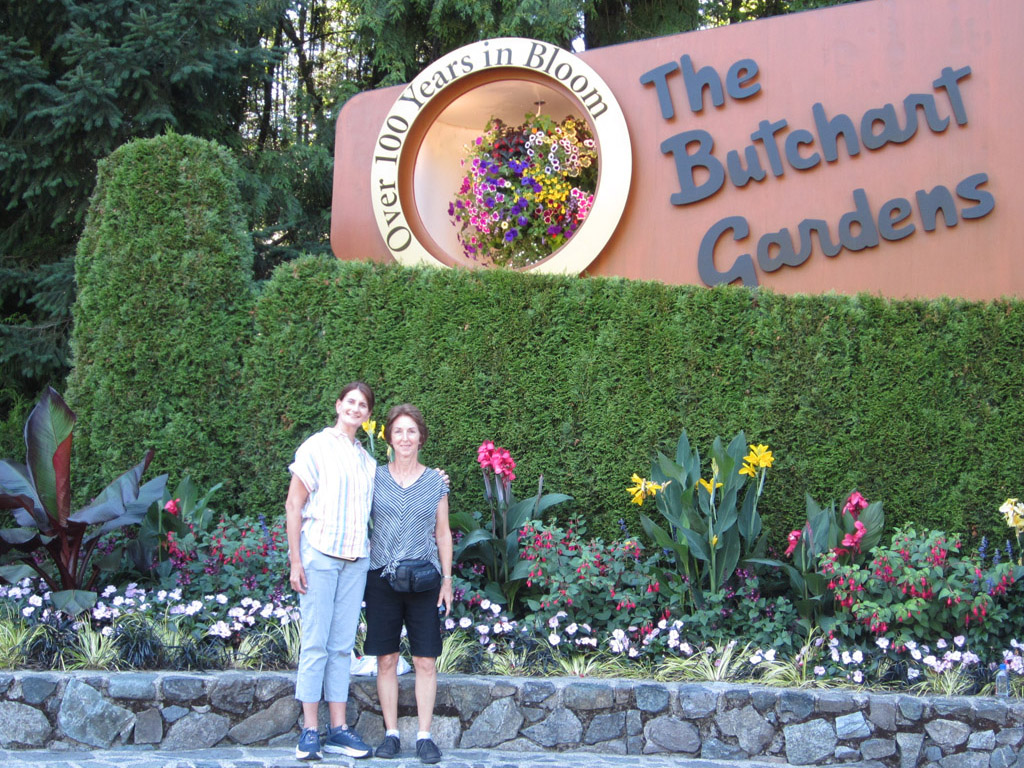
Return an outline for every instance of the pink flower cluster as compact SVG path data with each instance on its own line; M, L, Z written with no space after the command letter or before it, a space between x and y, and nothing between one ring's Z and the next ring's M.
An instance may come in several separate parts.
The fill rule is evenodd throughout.
M506 484L514 480L516 476L513 471L516 465L507 449L495 446L492 441L484 441L478 449L478 462L485 473L489 470L496 476L504 478Z
M841 512L851 515L855 520L859 517L859 512L868 506L868 501L858 491L854 491L849 497Z

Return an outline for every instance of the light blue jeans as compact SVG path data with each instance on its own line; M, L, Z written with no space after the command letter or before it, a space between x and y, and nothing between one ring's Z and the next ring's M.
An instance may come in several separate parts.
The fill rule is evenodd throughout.
M354 647L369 563L369 557L350 561L328 556L309 546L304 533L300 539L300 555L307 581L307 593L299 596L301 620L301 644L295 698L302 702L319 702L322 697L329 702L347 702L349 689L351 651Z

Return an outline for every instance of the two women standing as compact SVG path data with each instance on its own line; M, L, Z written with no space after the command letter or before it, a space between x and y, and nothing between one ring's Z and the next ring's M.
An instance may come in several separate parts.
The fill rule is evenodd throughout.
M304 441L296 453L286 507L292 588L299 594L303 633L295 696L302 704L304 725L295 756L302 760L321 759L323 751L355 757L369 757L371 750L346 724L350 658L365 588L368 621L364 653L378 656L378 691L387 731L377 757L396 757L399 753L397 660L402 626L406 626L416 673L415 685L419 724L416 751L422 763L438 763L441 753L429 735L436 692L436 657L441 653L440 614L450 612L452 596L451 578L452 540L448 519L446 478L420 464L418 454L428 434L421 412L412 405L395 406L388 414L384 435L393 448L394 461L378 468L356 438L356 432L372 411L375 396L367 385L357 382L344 387L335 405L337 422ZM402 560L429 563L440 577L440 584L426 592L396 592L390 578ZM322 691L328 703L331 723L322 750L317 726L317 713ZM367 541L367 523L372 511L373 543Z

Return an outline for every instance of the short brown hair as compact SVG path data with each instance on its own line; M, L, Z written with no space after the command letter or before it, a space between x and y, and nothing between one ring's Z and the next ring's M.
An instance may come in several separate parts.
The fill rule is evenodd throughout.
M428 434L428 430L422 413L416 406L407 403L394 406L388 411L385 428L385 438L390 444L392 426L395 420L400 417L407 416L415 422L420 432L420 448L425 444Z
M343 387L337 399L342 401L348 393L354 390L357 390L364 395L367 401L371 415L375 404L375 397L373 391L368 385L361 381L353 381Z

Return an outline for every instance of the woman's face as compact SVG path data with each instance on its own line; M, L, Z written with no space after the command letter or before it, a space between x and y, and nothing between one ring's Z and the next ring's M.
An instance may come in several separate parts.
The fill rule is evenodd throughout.
M342 424L358 429L369 418L370 412L368 402L364 394L357 389L352 389L336 402L336 411Z
M421 432L415 420L408 416L399 416L392 424L390 432L391 445L397 456L405 458L417 455L421 442Z

